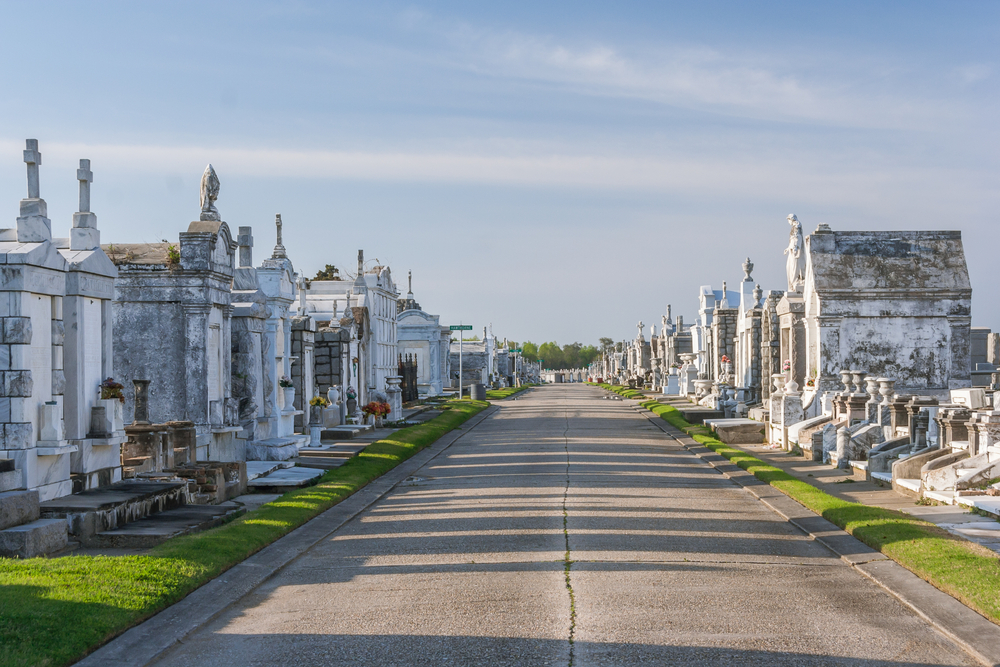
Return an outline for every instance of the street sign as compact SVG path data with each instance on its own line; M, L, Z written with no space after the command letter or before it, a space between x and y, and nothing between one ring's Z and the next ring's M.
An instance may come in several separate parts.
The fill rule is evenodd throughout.
M509 352L517 353L521 353L522 352L522 348L512 348L514 349L510 349Z
M450 328L451 331L464 330L472 330L474 326L470 325L451 325Z

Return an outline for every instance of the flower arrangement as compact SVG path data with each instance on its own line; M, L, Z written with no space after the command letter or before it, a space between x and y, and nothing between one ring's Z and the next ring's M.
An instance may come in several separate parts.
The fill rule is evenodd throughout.
M294 386L290 378L287 375L280 378L278 383L280 388L290 388Z
M372 401L362 407L362 412L366 415L373 415L377 417L383 417L387 415L391 412L391 408L389 404L384 402L378 402Z
M357 395L353 387L348 387L347 394L346 392L346 397L348 400L352 400L357 398Z
M109 377L99 384L101 400L110 399L117 399L122 402L126 401L123 393L124 385L116 381Z
M806 386L809 387L815 387L816 385L815 386L816 379L811 377L806 382Z
M791 367L790 360L785 360L783 364L783 371L787 371L791 370Z
M730 359L727 355L723 355L721 358L721 363L730 363Z
M327 399L321 395L317 395L310 399L309 404L314 407L327 407L328 403Z

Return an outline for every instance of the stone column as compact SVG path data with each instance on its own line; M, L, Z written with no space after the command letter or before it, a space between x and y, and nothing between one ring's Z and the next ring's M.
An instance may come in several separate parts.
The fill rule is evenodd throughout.
M210 421L209 415L208 376L208 323L212 305L207 303L182 304L185 320L185 334L187 343L185 348L186 394L186 417L197 425L208 425Z

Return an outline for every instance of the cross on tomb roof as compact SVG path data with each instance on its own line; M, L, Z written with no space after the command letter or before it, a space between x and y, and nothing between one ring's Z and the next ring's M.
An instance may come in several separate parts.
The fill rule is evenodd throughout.
M77 179L79 182L79 212L90 212L90 186L93 181L93 173L90 168L90 159L81 159L79 168L77 171Z
M40 198L39 178L39 170L38 168L41 164L41 154L38 149L38 143L37 139L26 139L26 149L23 153L23 160L27 165L28 199L36 199Z

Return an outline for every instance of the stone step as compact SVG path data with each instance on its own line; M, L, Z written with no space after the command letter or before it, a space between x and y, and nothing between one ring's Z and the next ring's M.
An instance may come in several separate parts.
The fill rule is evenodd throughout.
M186 505L149 516L116 529L97 533L91 541L91 546L101 548L125 548L138 549L151 548L171 538L213 528L245 513L247 509L238 503L230 501L215 505Z
M294 464L289 461L260 461L248 460L246 463L248 481L251 481L259 477L261 477L281 468L292 467Z
M0 492L4 492L18 490L24 490L23 474L20 469L11 470L0 472Z
M11 558L30 558L50 554L66 549L68 545L67 522L63 519L54 518L52 519L39 519L0 531L0 556Z
M36 490L19 490L0 493L0 529L6 529L40 519L40 510L39 495Z
M66 520L70 534L79 539L87 547L97 533L113 530L156 513L176 508L185 504L188 492L186 482L146 481L138 479L123 482L47 501L40 504L41 517L46 518L60 518Z
M321 470L335 469L345 464L350 458L338 457L296 457L290 460L298 467L311 468Z
M298 488L315 484L323 474L323 470L296 466L296 467L280 469L250 481L248 485L254 492L270 492L281 493Z

